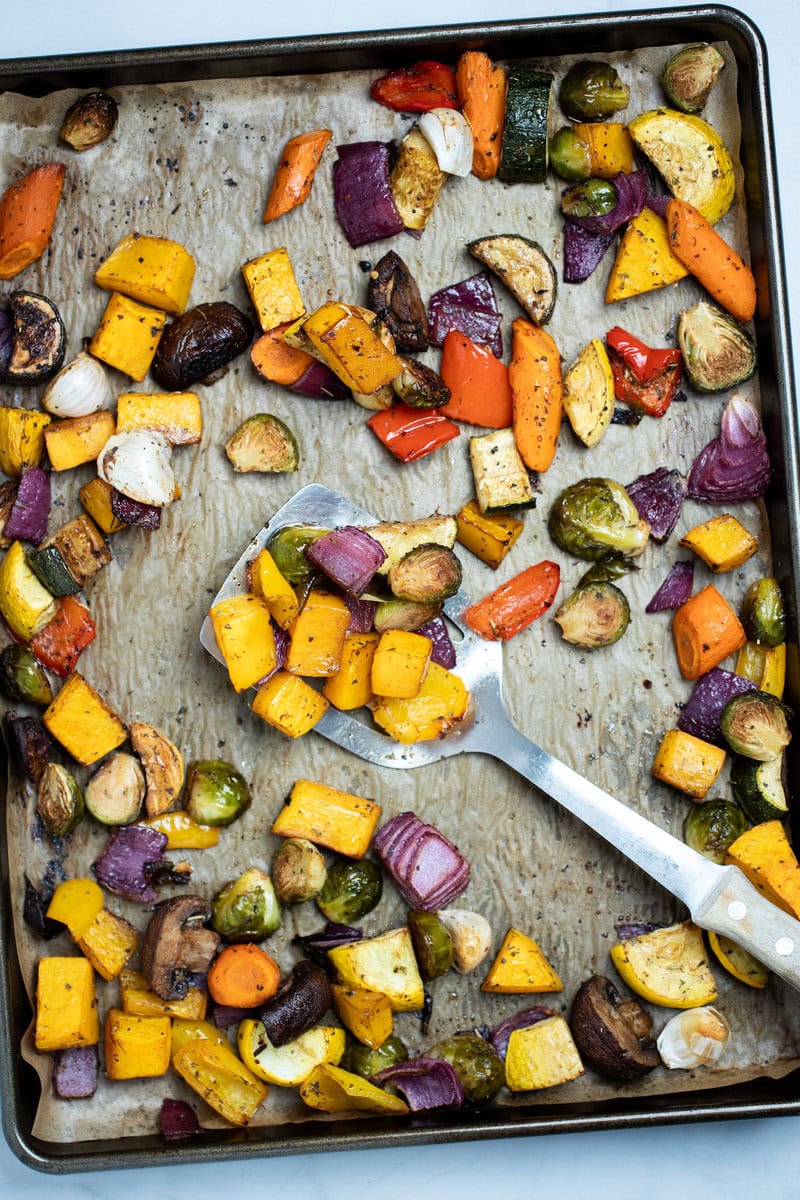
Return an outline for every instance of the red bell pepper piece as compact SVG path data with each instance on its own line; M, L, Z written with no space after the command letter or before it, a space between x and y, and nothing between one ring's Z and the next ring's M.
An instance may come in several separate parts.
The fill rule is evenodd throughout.
M451 394L451 399L438 410L450 417L477 425L497 429L507 428L511 425L513 416L512 397L508 368L486 347L476 343L460 331L452 330L444 338L440 373Z
M408 67L399 68L374 81L370 89L371 97L386 107L401 112L425 112L438 107L460 109L455 73L447 65L434 61L423 61Z
M460 431L457 425L442 415L438 409L416 409L397 402L392 408L377 412L366 422L393 455L402 462L412 462L432 452L455 437L459 436Z
M606 343L620 355L638 382L646 384L670 366L681 366L682 358L680 349L658 349L649 347L638 338L619 327L615 327L606 334Z
M560 583L560 569L556 563L546 560L527 568L487 596L466 609L463 615L465 621L473 630L486 639L507 641L521 631L551 607Z
M613 375L615 395L617 399L653 417L662 417L675 397L682 375L682 359L669 365L653 376L645 383L639 381L625 359L613 349L609 348L608 356Z
M71 596L64 596L61 601L57 615L30 641L30 648L43 667L63 677L67 676L74 670L81 653L95 638L96 626L88 610Z

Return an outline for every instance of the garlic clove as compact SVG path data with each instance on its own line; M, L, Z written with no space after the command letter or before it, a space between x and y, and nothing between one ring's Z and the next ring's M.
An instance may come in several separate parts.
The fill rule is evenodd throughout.
M171 451L170 445L161 434L142 431L112 435L97 459L98 474L110 485L126 496L141 503L159 507L167 506L175 498L175 480L170 461Z
M662 1031L657 1041L657 1048L666 1067L689 1069L694 1067L712 1065L720 1058L730 1037L730 1028L726 1018L710 1005L683 1011L669 1021Z
M49 413L57 417L66 418L86 416L104 409L110 409L113 401L112 389L105 369L101 363L86 352L81 352L50 381L42 397L41 405Z
M471 173L473 154L473 138L471 128L466 117L458 110L446 108L434 108L420 115L418 123L419 128L435 153L440 171L466 178Z
M482 915L472 911L453 908L439 911L437 915L450 934L453 940L455 969L460 973L468 973L477 967L487 956L491 947L492 935L489 923Z

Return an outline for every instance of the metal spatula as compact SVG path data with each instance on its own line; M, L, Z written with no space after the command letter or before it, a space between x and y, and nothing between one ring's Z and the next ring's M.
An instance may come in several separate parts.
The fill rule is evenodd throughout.
M403 746L349 713L329 708L314 731L373 764L393 768L415 768L464 751L491 755L518 772L581 820L685 904L695 924L731 938L796 988L800 989L800 923L766 900L735 866L718 866L606 793L521 735L508 719L502 700L502 645L483 640L461 624L461 617L470 600L462 589L446 604L444 613L463 635L457 643L457 673L471 691L471 709L457 728L440 739ZM377 523L377 519L342 496L315 483L300 490L250 542L215 598L214 603L245 591L246 566L277 530L287 525L304 524L330 528ZM200 633L201 644L216 660L223 662L208 617Z

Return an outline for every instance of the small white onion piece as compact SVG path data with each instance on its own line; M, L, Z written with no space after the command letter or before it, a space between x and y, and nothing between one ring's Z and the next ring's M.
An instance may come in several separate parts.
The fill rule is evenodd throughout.
M437 915L449 932L453 940L456 971L460 973L468 973L477 967L487 956L491 946L492 936L491 927L485 917L473 911L457 909L440 910Z
M662 1031L657 1041L657 1048L666 1067L688 1069L703 1065L711 1065L720 1058L730 1037L730 1027L724 1016L710 1005L683 1011L669 1021Z
M113 394L106 370L100 362L84 351L80 353L51 380L42 396L41 405L48 413L61 418L70 418L90 415L112 406Z
M112 435L97 458L98 475L125 496L142 503L158 507L166 506L174 499L175 481L170 461L171 449L166 439L160 434L141 431Z
M447 108L434 108L420 116L418 124L420 130L428 141L436 156L440 170L449 174L465 177L471 173L473 156L473 138L469 123L464 115L458 110Z

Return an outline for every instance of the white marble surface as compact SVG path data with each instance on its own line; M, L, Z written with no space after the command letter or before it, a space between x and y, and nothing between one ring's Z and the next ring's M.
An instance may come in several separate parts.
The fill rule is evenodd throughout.
M800 1163L800 1117L507 1140L447 1146L327 1154L237 1163L73 1175L49 1180L18 1163L5 1144L0 1142L0 1198L18 1200L48 1193L62 1200L86 1200L113 1195L116 1200L217 1200L223 1194L234 1196L306 1197L321 1200L368 1197L383 1200L449 1200L469 1194L486 1198L585 1197L589 1200L667 1200L691 1194L692 1200L735 1200L760 1194L778 1200L796 1195ZM202 5L195 0L138 0L133 4L96 0L23 0L5 7L0 54L6 57L220 41L301 34L552 15L558 8L553 0L447 0L406 0L396 9L361 0L297 0L287 7L240 0ZM739 5L760 27L768 46L791 312L800 321L800 228L795 217L800 186L800 134L797 123L797 9L786 0L750 0ZM644 4L613 0L606 4L567 0L566 11L577 13L640 9Z

